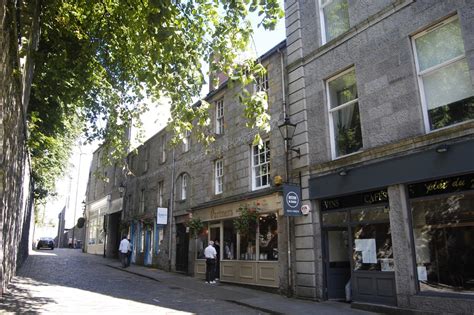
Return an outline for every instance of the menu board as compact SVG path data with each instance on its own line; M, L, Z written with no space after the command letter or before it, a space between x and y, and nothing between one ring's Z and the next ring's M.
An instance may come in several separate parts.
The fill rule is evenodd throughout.
M356 251L360 251L362 254L362 263L369 264L373 264L377 263L376 250L376 246L375 239L356 239L355 242L355 249Z

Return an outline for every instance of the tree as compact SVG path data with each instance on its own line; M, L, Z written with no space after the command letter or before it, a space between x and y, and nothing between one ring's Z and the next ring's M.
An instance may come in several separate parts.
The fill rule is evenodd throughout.
M244 85L248 84L265 70L253 60L235 64L236 58L248 45L252 32L248 18L249 12L258 12L263 26L270 30L284 14L277 0L193 0L189 1L153 0L51 0L42 2L40 22L41 32L40 43L35 58L35 71L28 114L31 135L29 143L32 154L33 173L38 198L44 197L52 189L55 178L63 172L74 141L82 131L88 140L103 139L104 147L111 159L120 160L124 155L128 146L125 135L131 124L140 125L138 116L148 110L144 98L156 100L165 95L172 101L172 121L170 125L178 139L193 127L202 142L212 141L212 136L206 131L209 120L205 101L199 106L191 106L199 95L205 80L203 65L213 61L210 71L222 70L230 78ZM257 127L267 131L269 125L265 97L242 93L241 98L250 127Z

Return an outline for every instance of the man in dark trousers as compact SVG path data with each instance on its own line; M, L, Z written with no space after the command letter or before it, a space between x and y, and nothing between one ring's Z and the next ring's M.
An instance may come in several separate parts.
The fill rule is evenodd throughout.
M219 241L217 238L214 242L214 247L216 251L216 256L215 273L214 272L215 278L215 280L219 280L220 274L220 248Z
M209 245L205 248L204 253L206 260L206 283L215 284L215 269L217 253L214 247L214 243L213 241L209 241Z

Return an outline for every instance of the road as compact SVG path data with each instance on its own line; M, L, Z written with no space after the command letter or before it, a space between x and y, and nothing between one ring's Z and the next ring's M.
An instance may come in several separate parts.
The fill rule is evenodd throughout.
M67 249L55 249L52 251L48 250L34 251L25 264L19 271L9 289L9 293L5 295L0 305L0 309L14 313L101 314L185 314L191 313L206 314L265 314L251 308L217 300L203 293L161 283L113 268L104 264L106 260L102 257L85 254L79 250Z
M107 259L95 255L85 254L75 249L35 250L20 269L0 303L0 309L11 314L181 314L270 314L274 315L291 314L316 314L320 315L371 314L360 310L351 309L349 304L334 302L321 303L291 298L251 288L222 283L215 285L206 284L201 280L183 275L135 265L125 269L121 268L118 260Z

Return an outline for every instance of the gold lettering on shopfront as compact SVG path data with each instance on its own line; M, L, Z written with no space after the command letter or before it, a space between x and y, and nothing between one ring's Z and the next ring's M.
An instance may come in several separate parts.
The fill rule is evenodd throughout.
M387 201L388 199L388 195L386 191L382 191L378 192L370 194L364 196L364 203L369 204L376 203L374 202Z
M340 206L339 200L335 199L333 200L324 200L323 203L325 208L328 209L336 208Z
M210 213L211 220L212 219L217 219L227 217L232 217L233 215L233 211L232 209L228 209L220 210L212 209Z
M432 182L425 184L426 193L445 190L451 187L452 188L463 188L467 186L466 180L459 177L451 181L449 180L440 180ZM473 181L471 178L471 182Z

